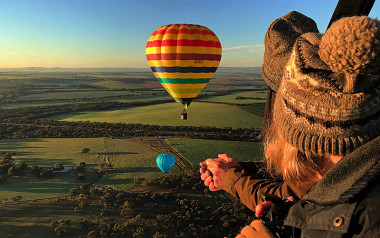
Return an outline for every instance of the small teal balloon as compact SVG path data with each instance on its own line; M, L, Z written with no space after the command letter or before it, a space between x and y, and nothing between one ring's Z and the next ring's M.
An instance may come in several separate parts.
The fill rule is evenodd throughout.
M158 167L165 173L166 173L174 166L175 162L175 158L172 154L166 153L159 155L156 160Z

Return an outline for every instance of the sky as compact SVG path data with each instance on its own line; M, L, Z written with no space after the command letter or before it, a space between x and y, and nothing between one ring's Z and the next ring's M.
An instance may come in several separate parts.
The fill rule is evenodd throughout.
M227 67L257 67L262 65L264 49L264 37L269 24L274 20L293 10L300 12L316 21L320 32L324 32L336 5L339 0L187 0L0 0L0 68L37 67L94 68L105 67L124 67L148 67L145 55L145 46L150 35L158 28L163 25L178 23L197 24L210 28L218 37L223 47L222 60L220 66ZM380 4L378 0L371 11L370 17L378 17L380 13Z

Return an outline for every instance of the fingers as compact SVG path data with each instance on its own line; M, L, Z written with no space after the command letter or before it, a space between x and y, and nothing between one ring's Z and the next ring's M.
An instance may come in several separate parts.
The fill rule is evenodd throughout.
M263 224L261 220L254 220L250 225L251 228L252 226L252 230L250 231L251 233L253 229L254 231L256 236L253 236L252 237L269 238L275 238L275 237L268 227ZM249 236L245 235L248 237L250 237L252 236ZM244 234L243 231L242 234Z
M228 161L229 157L227 154L218 154L218 158L224 160L224 161Z
M201 167L200 169L200 173L203 174L207 171L207 168L205 167Z
M217 159L208 159L203 163L205 163L205 167L211 168L215 166L216 161L215 160Z
M262 203L258 205L257 204L255 211L256 209L255 215L256 217L260 217L261 216L273 206L273 203L269 201L266 201Z
M211 176L212 178L210 171L208 170L206 170L205 173L202 174L201 177L202 180L206 180L207 178Z
M221 159L226 162L237 162L227 154L220 154L219 153L218 158Z
M210 186L210 185L213 181L213 180L212 176L207 177L204 181L204 183L206 186Z
M249 225L251 226L246 226L242 229L241 234L235 237L237 238L275 238L275 237L271 231L263 224L261 220L255 220Z
M216 191L221 189L219 188L217 188L214 183L213 178L209 170L208 170L203 174L201 175L201 179L204 180L204 184L209 187L210 191Z
M210 191L217 191L221 189L216 187L214 182L211 182L209 187Z
M256 206L255 211L255 215L256 217L260 217L261 216L273 206L273 203L269 201L266 201ZM293 201L294 201L294 199L291 195L289 198L288 196L288 200Z

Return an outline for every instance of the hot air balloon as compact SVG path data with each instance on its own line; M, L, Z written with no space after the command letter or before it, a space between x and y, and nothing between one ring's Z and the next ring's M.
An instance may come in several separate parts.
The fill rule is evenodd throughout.
M146 47L146 56L150 67L157 79L173 98L178 102L183 104L184 108L181 115L181 119L186 120L187 116L186 110L192 101L208 83L216 71L221 59L222 51L221 45L217 36L211 30L204 26L189 24L173 24L163 26L154 31L148 40Z
M175 162L175 158L172 154L166 153L159 155L156 160L158 166L162 171L162 172L166 173L174 166Z

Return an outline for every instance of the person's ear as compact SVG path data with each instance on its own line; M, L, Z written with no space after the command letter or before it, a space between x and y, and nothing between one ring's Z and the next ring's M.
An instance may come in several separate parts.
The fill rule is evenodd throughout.
M270 158L271 155L273 150L273 143L268 143L266 147L265 156L266 159Z

